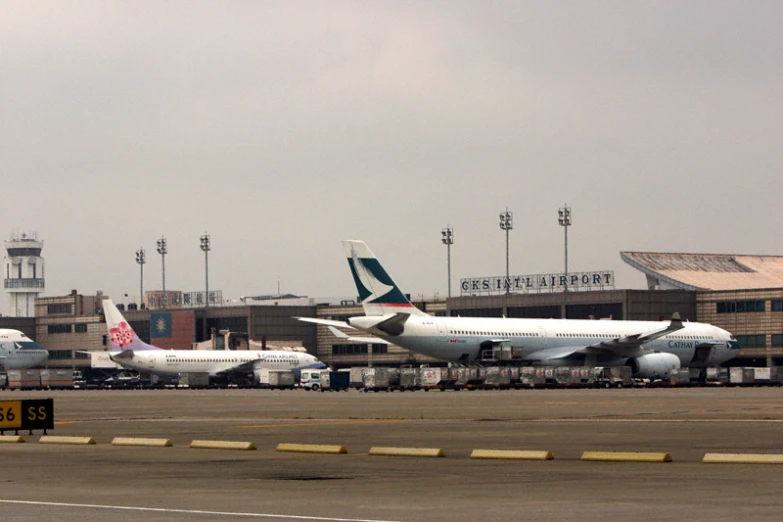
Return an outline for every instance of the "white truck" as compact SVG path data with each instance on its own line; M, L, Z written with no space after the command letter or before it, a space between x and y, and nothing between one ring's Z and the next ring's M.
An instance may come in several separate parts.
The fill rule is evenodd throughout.
M302 370L300 376L300 386L306 390L311 391L319 391L320 389L329 387L329 370Z

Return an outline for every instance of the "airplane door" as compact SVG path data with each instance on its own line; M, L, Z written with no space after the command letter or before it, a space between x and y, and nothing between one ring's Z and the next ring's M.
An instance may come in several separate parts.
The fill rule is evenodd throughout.
M541 337L541 345L546 347L547 343L547 334L545 329L543 328L539 328L539 333Z
M148 364L148 368L152 369L155 368L156 360L155 356L152 354L149 355Z

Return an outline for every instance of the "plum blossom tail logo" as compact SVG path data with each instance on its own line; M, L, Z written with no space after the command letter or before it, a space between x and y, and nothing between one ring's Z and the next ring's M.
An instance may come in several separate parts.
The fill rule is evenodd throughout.
M121 348L130 345L135 334L126 321L121 321L117 327L110 329L111 342L121 347Z

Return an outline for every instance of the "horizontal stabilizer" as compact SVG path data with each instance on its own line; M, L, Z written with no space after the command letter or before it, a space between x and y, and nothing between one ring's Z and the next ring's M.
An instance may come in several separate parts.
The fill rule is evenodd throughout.
M382 339L378 338L370 337L357 337L351 336L343 332L332 326L327 326L332 333L332 334L339 338L347 341L368 343L369 344L391 344L386 341Z
M305 322L323 325L341 328L353 329L355 328L343 321L331 320L315 318L303 317L292 317L295 319L300 321Z
M110 358L115 361L118 359L132 359L134 356L134 351L130 349L126 350L124 350L118 353L116 352L110 355Z

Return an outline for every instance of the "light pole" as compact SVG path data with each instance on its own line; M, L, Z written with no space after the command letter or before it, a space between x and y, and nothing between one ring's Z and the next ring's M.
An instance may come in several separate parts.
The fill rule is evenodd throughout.
M565 278L566 284L563 291L568 291L568 233L567 235L568 227L572 224L571 219L571 209L567 205L558 210L558 221L560 225L564 227L564 252L565 274Z
M448 298L451 299L451 278L450 257L451 246L453 243L453 229L447 225L447 227L442 230L442 243L447 246L447 264L448 286Z
M506 294L510 293L509 270L509 232L513 227L513 213L506 208L505 211L500 213L500 220L499 224L501 229L505 231L506 235L506 277L503 285L506 287Z
M140 267L140 298L141 304L140 308L143 308L144 299L143 288L143 267L146 262L145 255L145 249L141 248L136 251L136 261Z
M208 253L211 249L210 242L210 236L206 233L200 237L200 247L203 252L204 250L205 258L205 275L206 301L205 308L209 306L209 299L208 258Z
M165 310L166 302L166 290L165 267L165 256L167 253L167 240L162 236L157 242L157 252L161 255L162 263L162 289L163 293L161 301L161 308Z

